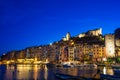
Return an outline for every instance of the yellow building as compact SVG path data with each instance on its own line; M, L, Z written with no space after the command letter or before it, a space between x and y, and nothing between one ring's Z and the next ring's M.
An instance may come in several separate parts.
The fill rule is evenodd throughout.
M85 62L87 59L89 62L91 55L92 57L92 61L95 62L101 62L103 59L104 58L106 57L105 51L105 47L102 45L93 44L95 45L89 45L85 44L87 45L82 45L84 46L80 48L83 48L81 49L83 53L84 58Z
M99 62L103 61L104 58L106 58L105 49L106 48L102 45L93 45L93 61L95 62Z

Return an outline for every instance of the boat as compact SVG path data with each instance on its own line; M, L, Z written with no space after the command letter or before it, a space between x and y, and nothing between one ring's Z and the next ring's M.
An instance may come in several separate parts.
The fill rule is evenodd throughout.
M63 64L63 67L74 67L74 65L70 64Z
M92 67L97 68L97 65L95 64L80 64L78 65L73 65L76 67Z
M65 62L61 64L63 67L68 67L66 68L70 67L74 67L74 64L70 62Z
M120 76L118 75L112 75L104 74L100 74L100 79L105 80L103 79L108 80L120 80Z
M111 65L112 68L115 69L120 69L120 64L115 64Z
M97 67L97 65L95 64L84 64L84 67Z
M56 67L62 67L64 65L60 64L55 64Z
M61 65L63 65L63 67L92 67L97 68L97 65L95 64L73 64L69 63L65 63Z

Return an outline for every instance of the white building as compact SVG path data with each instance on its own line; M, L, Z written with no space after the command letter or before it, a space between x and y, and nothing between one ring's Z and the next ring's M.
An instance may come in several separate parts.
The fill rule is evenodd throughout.
M106 35L105 36L105 42L106 54L107 57L114 57L115 55L115 45L114 40L115 42L114 37L114 35L112 34L108 34Z

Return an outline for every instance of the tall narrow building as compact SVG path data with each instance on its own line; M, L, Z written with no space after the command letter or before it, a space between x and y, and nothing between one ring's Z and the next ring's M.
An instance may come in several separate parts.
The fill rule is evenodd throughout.
M69 47L68 50L68 60L69 62L73 62L74 60L74 54L75 56L74 51L75 50L74 47Z
M70 36L71 38L69 31L66 35L66 39L67 41L70 40Z
M115 43L114 36L113 34L108 34L106 35L105 36L105 42L106 52L106 56L109 57L114 57L115 55L115 45L114 41Z

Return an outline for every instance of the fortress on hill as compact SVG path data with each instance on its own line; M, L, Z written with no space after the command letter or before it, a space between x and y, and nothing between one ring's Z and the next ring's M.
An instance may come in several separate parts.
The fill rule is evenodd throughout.
M90 30L85 33L82 33L77 36L77 37L82 38L80 37L91 36L97 36L102 35L102 28L98 28L100 29ZM63 41L66 41L70 39L70 33L69 32L65 35L67 36L63 38Z

